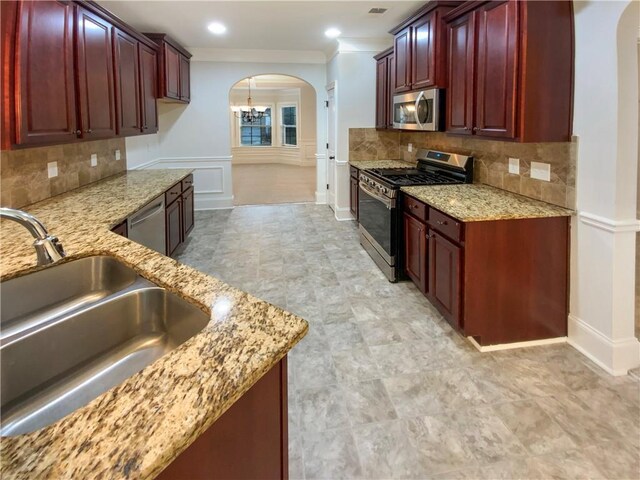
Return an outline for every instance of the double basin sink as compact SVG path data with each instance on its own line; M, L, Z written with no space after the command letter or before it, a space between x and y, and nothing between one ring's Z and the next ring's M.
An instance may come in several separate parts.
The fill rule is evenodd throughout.
M172 293L143 278L132 269L109 256L94 256L52 266L34 273L3 282L0 287L1 314L0 319L0 374L1 388L0 411L0 436L10 436L33 432L54 423L114 387L201 331L210 320L204 312Z

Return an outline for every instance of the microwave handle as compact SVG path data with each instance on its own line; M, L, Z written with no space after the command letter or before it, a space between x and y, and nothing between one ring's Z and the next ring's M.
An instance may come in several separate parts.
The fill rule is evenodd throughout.
M424 91L421 91L418 96L415 102L415 111L414 113L417 126L421 129L423 128L423 124L420 121L418 113L418 106L421 100L424 96Z

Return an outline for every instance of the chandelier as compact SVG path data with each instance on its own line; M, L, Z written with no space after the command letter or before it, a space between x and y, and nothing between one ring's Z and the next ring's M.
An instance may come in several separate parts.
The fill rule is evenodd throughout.
M259 106L253 105L251 94L251 81L253 77L247 77L248 89L247 105L239 106L231 106L231 109L237 118L241 118L244 123L252 123L262 118L268 108L267 106Z

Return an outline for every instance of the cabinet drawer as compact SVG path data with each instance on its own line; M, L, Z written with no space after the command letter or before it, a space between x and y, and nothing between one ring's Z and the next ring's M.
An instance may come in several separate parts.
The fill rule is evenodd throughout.
M429 223L433 229L453 240L457 242L462 241L462 223L446 215L439 211L432 208L429 213Z
M165 203L167 206L174 202L181 195L182 191L182 186L180 181L168 190L166 191L165 196Z
M409 196L404 196L404 210L414 216L421 220L426 221L427 217L427 208L425 204L419 201L414 198Z
M358 179L359 175L359 169L355 167L351 166L350 167L350 176L354 178Z
M182 190L183 192L192 187L193 185L193 174L191 174L182 180Z

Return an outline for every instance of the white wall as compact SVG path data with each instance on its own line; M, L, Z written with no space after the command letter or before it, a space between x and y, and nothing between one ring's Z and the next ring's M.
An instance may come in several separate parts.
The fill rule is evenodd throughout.
M316 92L316 135L318 145L323 147L326 140L325 100L326 68L324 64L235 62L200 61L195 54L191 63L191 92L192 102L188 105L159 103L159 135L127 139L128 168L177 168L184 167L195 168L196 209L229 208L234 204L231 189L231 135L229 117L229 93L233 85L241 79L262 74L283 74L300 78L312 85ZM319 165L318 185L325 186L324 165ZM319 161L324 162L324 148L316 153Z
M327 83L336 82L336 89L337 123L336 134L335 191L336 195L334 211L337 219L342 220L352 219L349 209L350 195L349 169L348 165L349 155L349 128L375 127L375 94L376 62L373 57L378 51L354 52L338 52L327 64Z
M635 235L639 225L636 219L636 183L638 163L638 71L636 50L640 21L639 2L617 1L580 1L574 3L576 43L575 56L574 133L579 137L577 165L577 218L573 220L572 236L571 299L569 325L569 342L613 374L623 374L640 363L640 345L634 335L634 281Z

